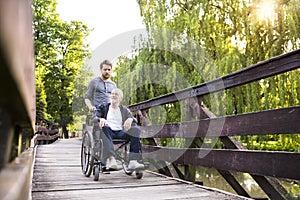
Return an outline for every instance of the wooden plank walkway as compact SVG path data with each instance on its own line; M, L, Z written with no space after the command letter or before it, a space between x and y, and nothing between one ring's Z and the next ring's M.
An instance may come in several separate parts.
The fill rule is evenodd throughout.
M32 184L32 200L81 199L89 200L98 199L104 199L108 200L115 199L129 200L136 199L140 200L155 199L177 199L226 200L235 200L248 199L222 191L192 184L182 181L159 175L151 172L145 171L142 179L136 179L135 175L129 176L125 174L122 170L105 174L100 173L99 181L93 181L92 177L87 178L81 173L80 162L80 157L81 139L69 139L65 140L61 139L52 144L46 145L41 145L37 146L36 151L35 161Z

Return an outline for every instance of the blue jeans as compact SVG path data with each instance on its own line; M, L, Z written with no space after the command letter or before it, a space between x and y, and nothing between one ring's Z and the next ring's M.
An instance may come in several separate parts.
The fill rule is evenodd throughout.
M135 126L132 126L127 132L123 130L114 131L108 126L103 126L102 129L103 133L102 137L104 148L103 155L105 159L111 156L116 156L116 155L113 144L113 139L124 139L128 141L130 141L130 152L129 159L132 160L138 160L141 158L140 154L141 150L140 137L140 131L139 127Z

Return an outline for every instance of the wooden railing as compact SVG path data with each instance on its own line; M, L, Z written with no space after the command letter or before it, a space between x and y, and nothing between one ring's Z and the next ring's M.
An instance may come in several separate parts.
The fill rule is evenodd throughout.
M202 166L217 169L224 178L239 195L251 197L235 178L231 171L238 172L249 173L258 184L271 199L289 199L287 192L280 184L277 178L300 180L300 153L277 151L261 151L247 150L239 140L235 136L242 136L272 134L300 134L300 106L296 105L291 107L252 113L241 114L229 116L215 116L202 102L203 97L217 92L246 84L296 69L300 67L300 49L292 52L279 56L273 58L208 82L158 97L129 106L131 111L137 113L138 118L148 121L146 113L154 107L181 101L188 101L191 99L196 99L200 114L196 120L157 125L150 125L147 123L141 127L142 131L142 138L146 139L150 145L143 145L143 155L145 159L149 159L159 172L169 176L174 176L192 181L195 181L195 166ZM160 138L181 138L189 143L184 148L168 147L159 144ZM218 138L223 142L224 149L216 149L203 146L203 138ZM184 172L182 173L178 166L184 166Z
M56 141L60 136L59 128L57 123L54 123L42 117L38 114L37 113L36 120L37 124L35 126L35 132L34 139L36 144L50 144Z
M35 87L34 64L33 39L32 28L32 13L30 0L0 0L0 95L0 166L0 199L4 200L19 199L28 199L30 194L32 168L34 157L34 149L30 145L31 139L34 133L35 109Z

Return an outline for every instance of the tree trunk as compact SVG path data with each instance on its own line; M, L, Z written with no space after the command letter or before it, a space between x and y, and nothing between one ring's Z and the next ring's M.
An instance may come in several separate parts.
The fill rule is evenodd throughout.
M62 124L62 129L65 140L66 139L70 138L69 137L67 128L66 124Z
M68 123L64 116L62 115L60 115L60 123L62 128L62 132L65 139L68 139L69 137L69 136L67 128L67 123Z

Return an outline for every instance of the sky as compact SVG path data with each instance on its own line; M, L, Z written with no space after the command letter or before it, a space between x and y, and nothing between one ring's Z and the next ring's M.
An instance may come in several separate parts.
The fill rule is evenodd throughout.
M57 11L61 19L68 22L72 20L80 21L88 25L90 29L93 29L87 39L89 41L92 52L90 59L85 62L85 64L95 76L99 74L99 65L104 59L108 59L114 64L119 56L129 54L133 43L134 37L141 34L141 31L145 31L145 26L140 15L139 7L136 0L57 0Z
M88 38L92 50L98 47L99 45L113 37L124 32L129 31L136 29L140 29L145 27L143 24L139 9L138 4L135 0L57 0L57 11L63 21L77 20L81 21L89 26L89 27L94 29L90 34Z

